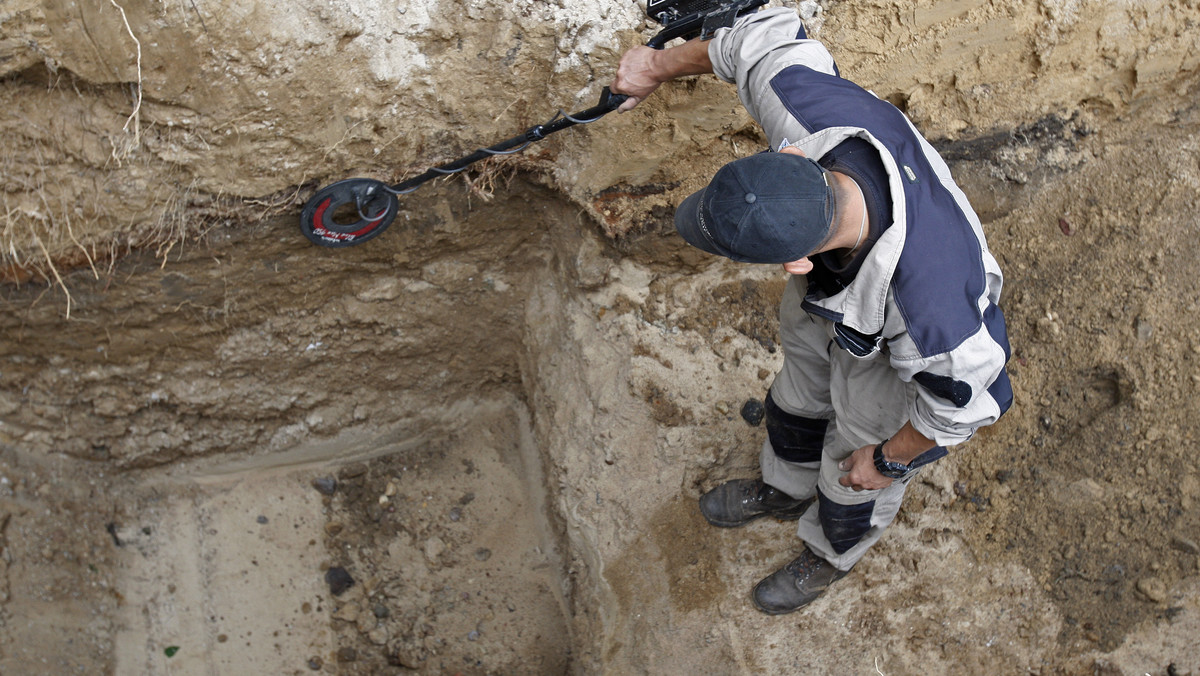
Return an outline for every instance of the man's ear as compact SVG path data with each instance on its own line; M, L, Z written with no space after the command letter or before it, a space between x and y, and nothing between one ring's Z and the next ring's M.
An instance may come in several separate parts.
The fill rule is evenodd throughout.
M778 151L781 153L794 154L802 157L806 157L805 153L798 148L794 146L786 146Z
M804 275L812 271L814 266L807 256L795 261L782 264L784 270L789 273L795 275Z

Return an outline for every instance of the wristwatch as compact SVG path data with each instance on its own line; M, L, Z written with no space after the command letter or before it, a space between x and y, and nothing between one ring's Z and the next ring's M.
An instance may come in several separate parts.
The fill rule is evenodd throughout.
M893 479L903 479L912 469L910 465L885 459L883 452L883 448L889 439L885 439L875 447L873 457L874 465L877 471L884 476Z

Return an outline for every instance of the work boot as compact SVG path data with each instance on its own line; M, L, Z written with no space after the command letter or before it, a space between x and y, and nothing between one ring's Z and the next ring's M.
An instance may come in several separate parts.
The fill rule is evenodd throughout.
M816 599L834 582L845 576L848 571L841 571L805 547L801 555L771 575L765 578L755 586L752 595L755 606L764 613L775 615L790 613L804 607Z
M710 524L720 527L737 527L761 517L770 515L780 519L798 519L812 502L813 498L797 500L758 479L736 479L722 484L702 496L699 502L702 514Z

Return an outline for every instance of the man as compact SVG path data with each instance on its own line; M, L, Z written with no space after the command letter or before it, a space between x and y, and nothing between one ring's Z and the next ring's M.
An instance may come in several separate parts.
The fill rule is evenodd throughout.
M708 186L684 200L674 216L678 232L694 247L741 262L780 264L791 276L779 310L784 363L767 396L767 437L760 456L762 478L728 481L702 496L699 507L710 524L733 528L764 516L799 520L800 555L754 587L753 601L764 613L782 614L803 608L855 565L897 515L906 486L920 467L946 455L946 447L968 440L977 428L993 423L1011 406L1012 392L1004 367L1010 353L1003 316L997 305L1003 277L987 246L980 222L939 156L899 110L841 77L825 46L809 38L794 10L776 8L745 16L707 42L696 40L662 51L637 46L623 55L611 90L631 96L620 109L629 111L662 83L681 76L711 73L736 85L741 101L764 129L773 150L737 160L721 168Z

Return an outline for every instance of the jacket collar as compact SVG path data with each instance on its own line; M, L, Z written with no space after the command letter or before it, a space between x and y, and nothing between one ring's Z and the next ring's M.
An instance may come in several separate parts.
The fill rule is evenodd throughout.
M868 253L855 279L842 291L826 298L810 301L830 312L841 316L843 324L865 334L874 334L882 332L891 282L904 247L907 228L906 198L900 173L894 159L884 146L867 131L856 127L829 127L792 143L808 156L819 159L841 142L853 137L859 137L869 142L879 151L889 179L888 184L893 203L893 225L884 231Z

